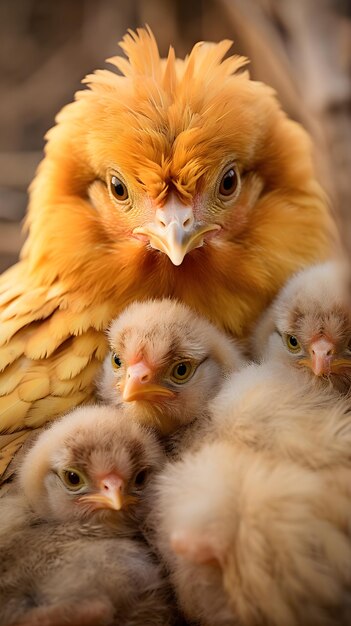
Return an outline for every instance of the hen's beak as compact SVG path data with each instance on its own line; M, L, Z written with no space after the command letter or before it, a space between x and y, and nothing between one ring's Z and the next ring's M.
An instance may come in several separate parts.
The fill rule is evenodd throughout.
M120 386L123 401L128 402L139 400L151 401L163 397L174 397L175 394L169 389L153 382L153 370L142 360L127 368L125 379Z
M310 368L316 376L327 375L332 371L332 363L335 352L335 344L323 337L311 342L309 348L310 358L300 359L299 363Z
M202 225L196 224L192 207L186 206L179 202L172 193L163 207L156 209L155 220L142 227L133 229L133 235L142 235L148 239L151 247L166 254L174 265L179 266L183 261L186 254L195 248L201 247L204 242L204 234L214 233L220 230L220 226L216 224Z
M122 509L124 504L123 490L124 486L124 480L116 473L110 473L101 479L99 486L99 492L81 496L78 501L90 503L94 509L110 509L118 511Z

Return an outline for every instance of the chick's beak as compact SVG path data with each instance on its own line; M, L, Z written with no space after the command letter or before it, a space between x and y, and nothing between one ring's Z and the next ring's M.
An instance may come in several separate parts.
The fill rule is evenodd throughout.
M159 384L153 382L154 371L142 360L139 362L129 366L126 371L125 379L120 386L123 401L127 402L139 400L146 400L150 401L164 397L173 397L174 393L169 389Z
M79 499L81 502L91 504L92 508L97 509L110 509L118 511L122 509L124 504L123 490L124 488L124 480L116 473L110 473L101 479L98 492L81 496Z
M333 342L326 339L324 336L310 343L309 349L310 357L306 359L302 359L300 363L309 367L316 376L326 375L330 374L332 367L332 362L334 358L335 350L335 346Z
M205 233L214 233L220 230L220 226L216 224L200 225L196 224L192 207L184 205L178 201L174 195L170 194L169 198L162 208L156 210L154 221L142 227L133 229L133 235L141 235L148 238L151 247L166 254L174 265L179 266L183 261L186 254L193 249L203 245Z

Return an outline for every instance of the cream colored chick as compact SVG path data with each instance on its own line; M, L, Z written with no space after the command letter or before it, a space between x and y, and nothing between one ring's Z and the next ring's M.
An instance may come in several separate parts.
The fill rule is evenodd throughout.
M181 461L167 467L158 480L157 507L154 517L158 547L168 566L179 603L188 619L202 626L337 626L350 625L351 589L351 544L350 529L351 507L351 474L329 480L321 474L287 461L276 463L250 450L243 450L223 440L203 445L196 453L186 453Z
M150 515L150 524L155 530L155 541L169 568L179 601L188 618L206 626L268 625L277 626L333 626L350 624L351 590L351 415L349 399L340 397L333 388L319 389L312 384L308 372L282 364L264 362L261 366L247 366L226 382L210 406L213 430L196 450L188 450L180 461L168 464L156 479L156 507Z
M233 371L239 369L243 362L239 348L225 334L185 305L170 299L132 303L112 324L109 331L111 354L105 361L98 386L100 396L103 400L119 406L122 402L128 415L145 424L155 426L164 434L170 433L204 415L209 401L218 391L225 378Z
M329 262L305 269L293 277L285 286L273 304L263 316L254 334L252 343L254 355L259 358L265 356L299 367L308 368L318 379L329 380L341 391L348 392L351 384L351 314L349 298L349 285L347 268L340 262Z
M217 438L254 450L278 461L293 461L304 467L320 470L341 465L351 467L351 400L347 397L343 397L331 386L319 387L314 384L308 371L274 361L264 361L261 365L250 364L227 380L220 391L210 404L210 439Z
M17 494L3 497L0 503L0 625L55 626L62 624L76 626L149 625L170 623L166 584L150 550L138 535L138 526L148 506L144 490L150 474L162 465L163 454L154 435L111 407L81 407L60 420L40 435L24 459L20 470Z

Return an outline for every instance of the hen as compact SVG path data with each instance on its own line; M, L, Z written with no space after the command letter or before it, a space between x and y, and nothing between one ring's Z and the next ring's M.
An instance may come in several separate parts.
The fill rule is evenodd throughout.
M119 406L123 404L125 412L131 417L146 425L155 427L164 434L168 434L195 421L198 417L205 418L208 404L230 373L240 368L244 361L239 349L225 334L183 304L169 299L132 303L112 324L108 333L111 353L105 360L98 387L102 400Z
M223 59L231 44L226 40L216 44L198 43L184 60L177 60L171 47L167 59L161 59L152 32L141 29L124 37L121 46L129 59L115 57L109 61L124 75L101 69L85 79L90 88L77 93L75 101L64 108L57 118L57 125L48 133L45 157L32 185L27 225L29 232L19 263L5 273L0 280L0 387L1 473L30 431L92 396L94 378L108 348L103 332L111 321L130 301L171 296L183 301L236 337L245 337L260 314L292 272L329 255L334 226L327 209L325 197L315 179L310 142L304 130L282 112L271 88L249 79L245 58L235 56Z
M349 297L349 273L343 262L329 262L305 269L289 280L267 312L264 313L255 330L252 341L253 351L257 358L265 357L293 367L307 368L322 384L331 383L340 391L346 393L350 390L351 376L351 315Z
M110 626L114 624L139 626L171 623L167 586L162 577L161 569L138 533L138 527L149 505L144 492L150 474L161 467L163 455L154 435L130 420L117 410L106 407L82 407L68 415L41 434L24 458L20 469L17 493L6 496L1 500L0 541L0 621L3 626L13 624L27 626L57 626L61 624L87 626Z

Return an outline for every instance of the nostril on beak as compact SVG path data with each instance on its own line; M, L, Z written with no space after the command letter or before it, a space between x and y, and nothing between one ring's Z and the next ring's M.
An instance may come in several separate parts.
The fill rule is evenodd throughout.
M164 229L167 227L166 219L165 218L162 211L161 210L157 210L156 212L156 216L158 224Z
M192 212L191 210L190 214L184 216L184 218L182 224L184 229L189 229L193 226L194 222L194 217Z

